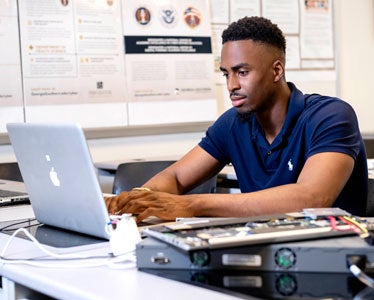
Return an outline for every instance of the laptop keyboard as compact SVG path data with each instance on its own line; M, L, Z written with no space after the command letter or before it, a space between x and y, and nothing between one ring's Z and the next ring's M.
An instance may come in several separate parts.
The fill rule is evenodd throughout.
M23 196L27 195L26 193L13 191L5 190L1 190L0 188L0 197L8 197L19 196Z

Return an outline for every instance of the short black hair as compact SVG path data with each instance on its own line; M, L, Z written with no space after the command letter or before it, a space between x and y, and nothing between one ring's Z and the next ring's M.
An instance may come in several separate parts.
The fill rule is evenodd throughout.
M282 32L276 24L274 24L268 19L261 17L255 16L250 17L244 17L235 22L231 23L228 28L223 31L222 36L222 44L230 41L247 40L252 40L255 42L263 43L271 45L281 50L285 53L286 47L286 43L285 38Z

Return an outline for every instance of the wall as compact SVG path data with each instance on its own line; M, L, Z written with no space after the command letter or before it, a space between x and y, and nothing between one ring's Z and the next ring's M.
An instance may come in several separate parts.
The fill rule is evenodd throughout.
M374 124L371 120L371 116L374 111L371 96L373 89L372 69L374 71L374 61L372 57L374 50L374 0L353 1L349 0L339 0L335 2L337 6L336 15L338 82L337 95L352 104L359 117L361 129L364 134L374 134ZM142 157L169 156L180 156L195 145L202 138L203 132L171 134L152 136L147 136L90 140L88 141L94 161L102 161L124 159L130 159ZM0 162L15 160L11 146L3 144L0 148ZM222 102L221 96L218 105L220 113L227 108L227 104ZM315 92L320 92L317 86ZM219 87L220 94L223 87Z
M343 99L352 104L358 116L360 124L360 128L364 135L369 134L374 136L374 123L373 119L374 109L373 93L374 89L373 84L373 78L374 62L373 58L374 48L374 0L368 0L352 1L348 0L340 0L335 2L337 6L337 38L338 46L337 50L338 58L338 68L339 96Z

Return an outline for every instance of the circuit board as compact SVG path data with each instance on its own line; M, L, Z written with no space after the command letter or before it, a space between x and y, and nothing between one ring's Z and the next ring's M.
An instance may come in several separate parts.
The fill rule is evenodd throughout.
M173 245L183 250L187 251L200 249L234 247L254 244L282 242L352 235L365 234L365 225L363 220L352 216L348 213L339 209L311 209L298 213L293 213L281 215L266 216L253 218L232 218L228 219L222 218L217 220L213 218L195 218L181 223L181 221L165 225L155 226L144 230L145 234Z

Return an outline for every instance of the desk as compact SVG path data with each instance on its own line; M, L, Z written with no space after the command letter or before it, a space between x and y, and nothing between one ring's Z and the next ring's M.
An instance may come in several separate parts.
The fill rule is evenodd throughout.
M88 268L79 267L72 269L37 267L19 264L0 265L0 272L3 282L3 299L18 299L24 297L29 297L36 292L38 300L41 294L60 299L140 299L159 299L172 300L209 299L226 300L239 298L225 294L175 281L138 271L135 266L125 269L113 269L105 266ZM10 249L11 257L28 258L44 257L41 251L31 242L27 240L16 238ZM94 246L84 246L71 248L73 253L77 252L89 255L104 255L109 252L108 242L104 242ZM4 245L10 236L0 233L0 245Z
M35 218L33 210L31 205L29 204L25 204L23 205L5 206L0 208L0 222L28 219Z
M147 161L151 161L172 160L176 160L180 159L180 156L174 155L170 155L172 156L162 156L146 157L131 159L121 159L106 161L95 162L95 166L99 169L104 170L111 171L115 172L119 164L124 163L132 162Z

